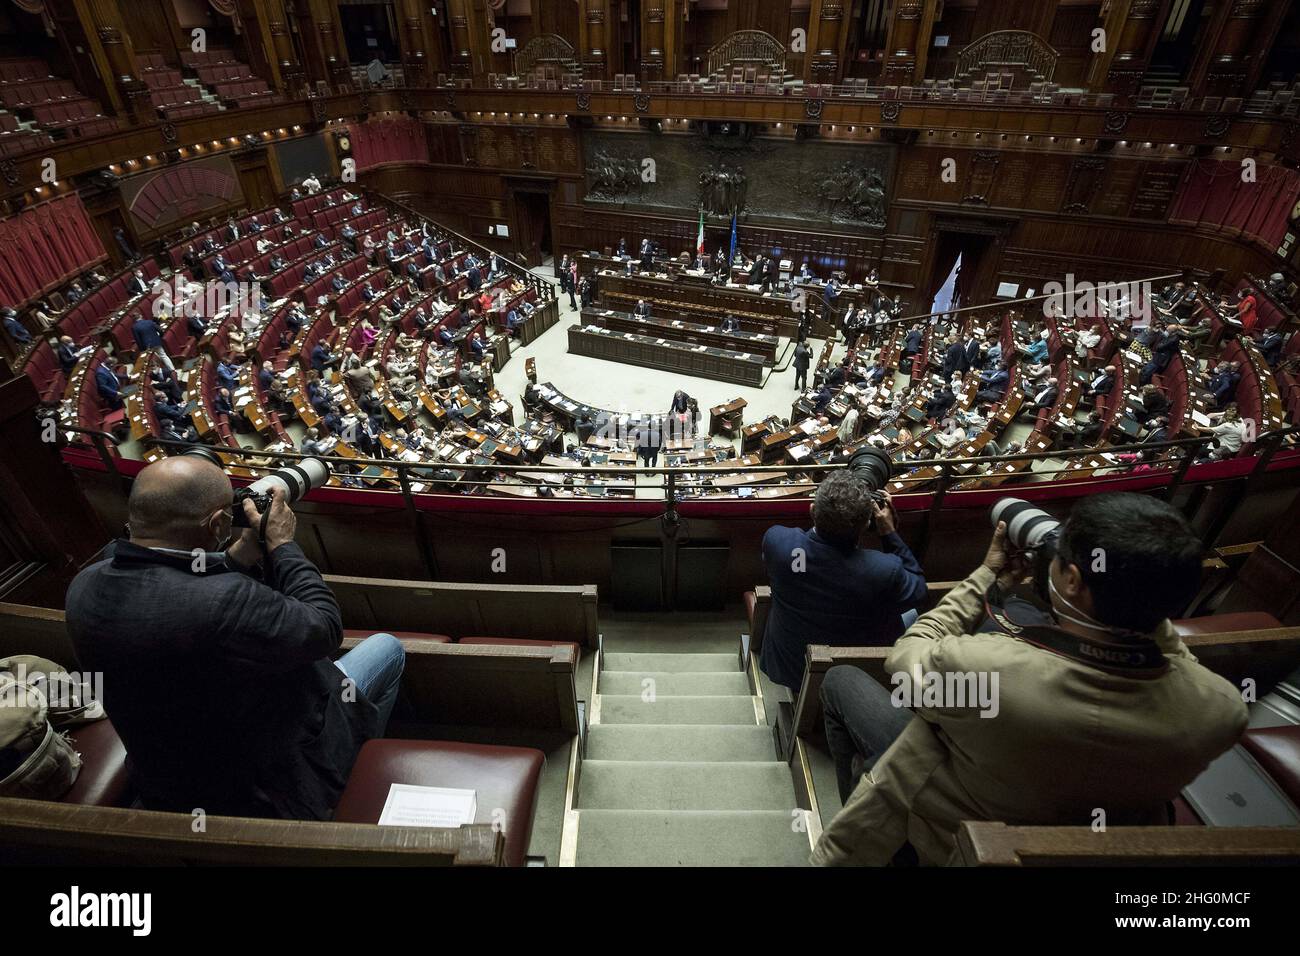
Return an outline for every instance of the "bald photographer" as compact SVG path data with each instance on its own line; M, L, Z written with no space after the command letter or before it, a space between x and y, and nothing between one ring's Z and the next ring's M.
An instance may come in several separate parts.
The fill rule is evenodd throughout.
M78 573L67 594L67 626L82 667L103 673L104 702L126 747L132 778L148 809L296 819L329 819L362 743L383 733L396 698L405 655L392 635L374 635L333 663L344 636L339 608L329 588L293 538L297 521L287 502L329 475L323 461L308 459L265 478L236 498L225 472L205 457L187 454L151 463L136 478L129 498L129 536L109 544L106 558Z

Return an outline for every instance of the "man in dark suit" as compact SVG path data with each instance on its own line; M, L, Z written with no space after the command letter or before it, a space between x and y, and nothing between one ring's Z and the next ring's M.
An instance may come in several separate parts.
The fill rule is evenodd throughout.
M926 401L925 412L926 419L936 421L942 418L955 402L955 396L951 388L946 385L935 388L930 399Z
M68 590L67 627L81 665L105 675L103 701L130 755L133 782L146 808L190 813L197 806L212 814L328 820L363 742L384 733L405 661L401 645L392 635L375 635L333 663L343 635L339 608L328 586L294 540L295 516L277 491L264 524L252 502L241 504L249 528L232 537L232 488L222 469L195 456L178 456L149 465L135 479L129 502L130 537L110 544L109 556L79 573ZM158 693L162 686L184 692Z
M721 331L727 333L734 333L740 331L739 321L732 315L728 314L724 319L720 327Z
M653 420L641 427L638 437L638 453L643 467L647 468L656 466L662 445L662 436L657 419Z
M922 569L897 532L893 504L875 505L864 482L844 470L831 472L819 485L811 509L814 530L777 526L767 530L761 549L773 595L761 653L761 666L770 679L797 692L803 675L806 649L810 644L888 646L904 632L904 613L916 608L928 593ZM860 537L872 520L882 546L881 551L859 547Z
M1009 371L1005 362L1001 362L997 368L980 373L979 380L979 389L976 395L976 402L996 402L1000 401L1005 392L1009 382Z
M311 353L310 362L312 369L319 373L323 373L325 369L335 364L339 361L338 357L333 355L325 342L320 340L314 347Z
M95 370L95 381L98 394L103 402L112 410L122 409L124 403L120 395L120 382L111 365L105 362L97 366Z
M8 311L4 315L3 322L4 328L13 342L19 349L31 343L33 338L14 312Z
M651 307L643 300L639 300L634 310L635 315L642 318L649 318L651 314Z
M1095 375L1084 390L1084 395L1092 397L1109 393L1114 386L1117 369L1112 365L1106 367L1099 373Z
M149 287L142 270L137 269L127 283L127 288L129 293L132 297L144 294L148 291Z
M979 368L982 349L981 341L973 334L969 334L965 341L963 346L966 362L966 368L964 371L974 368Z
M1029 397L1019 412L1019 416L1024 417L1033 416L1045 409L1051 409L1056 403L1059 393L1057 378L1049 377Z
M165 350L159 325L152 317L143 315L137 313L132 324L132 335L135 343L140 352L152 351L159 361L170 371L174 371L172 362Z
M801 391L807 388L807 375L809 367L811 352L805 342L801 341L795 347L792 364L795 371L795 389Z
M960 372L964 374L970 367L965 349L961 342L954 336L949 339L942 362L942 376L945 381L950 380L954 372Z
M69 335L64 335L59 338L59 344L56 350L56 356L60 366L65 375L70 374L75 367L78 359L78 350L74 340Z

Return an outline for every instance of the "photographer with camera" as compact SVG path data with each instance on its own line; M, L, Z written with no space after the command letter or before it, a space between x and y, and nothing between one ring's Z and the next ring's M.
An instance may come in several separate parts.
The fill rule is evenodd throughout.
M953 852L960 820L1002 821L1010 825L1092 825L1102 811L1106 826L1163 825L1171 820L1168 801L1238 739L1246 726L1247 710L1235 686L1196 663L1168 620L1183 610L1199 588L1202 545L1181 512L1155 497L1116 492L1077 501L1064 524L1025 502L1005 498L993 509L996 530L983 564L906 631L885 662L893 693L859 669L840 666L828 670L822 689L828 742L835 760L844 804L814 849L813 862L822 865L885 865L909 842L922 864L943 865ZM990 684L991 699L977 702L961 689Z
M819 485L811 507L814 530L777 526L768 529L762 543L763 557L772 591L772 601L761 650L761 667L771 680L797 693L803 674L808 644L847 645L889 645L906 627L903 615L917 607L927 595L923 571L896 530L896 515L887 494L880 490L889 478L889 456L873 447L856 452L845 470L832 471ZM881 550L861 547L858 540L870 526L880 538Z
M132 779L148 809L296 819L329 819L362 743L382 735L395 700L405 655L392 635L374 635L333 663L344 635L335 596L294 540L296 519L288 503L329 476L324 462L308 458L234 494L226 474L203 454L187 454L154 462L137 475L129 499L129 537L110 544L105 558L79 572L67 595L66 625L82 667L104 674L104 703L129 754Z

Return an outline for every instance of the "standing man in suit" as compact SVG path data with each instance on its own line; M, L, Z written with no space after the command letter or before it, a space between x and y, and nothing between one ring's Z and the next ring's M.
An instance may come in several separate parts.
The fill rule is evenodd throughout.
M807 376L810 363L811 352L806 343L800 340L795 348L792 365L795 371L795 389L801 391L807 388Z
M896 530L895 512L887 498L883 509L874 502L865 483L844 469L831 472L819 485L811 509L813 530L778 526L767 529L761 548L772 591L772 601L761 651L761 666L770 679L797 692L802 680L806 649L810 644L887 646L905 632L904 613L919 607L927 592L923 570ZM860 538L872 522L881 542L881 550L860 547Z
M638 436L638 452L643 467L649 468L657 465L658 458L662 445L662 436L658 420L654 419L642 426Z
M165 350L159 325L153 318L136 313L132 325L132 335L139 352L152 351L169 372L174 372L172 361Z

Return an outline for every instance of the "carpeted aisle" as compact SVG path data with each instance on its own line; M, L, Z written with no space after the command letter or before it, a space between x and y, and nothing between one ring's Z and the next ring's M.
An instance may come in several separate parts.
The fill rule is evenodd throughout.
M738 653L611 652L603 654L587 747L577 794L576 865L581 866L750 866L806 865L810 849L804 811L798 810L789 765L778 757L772 730L764 720Z

